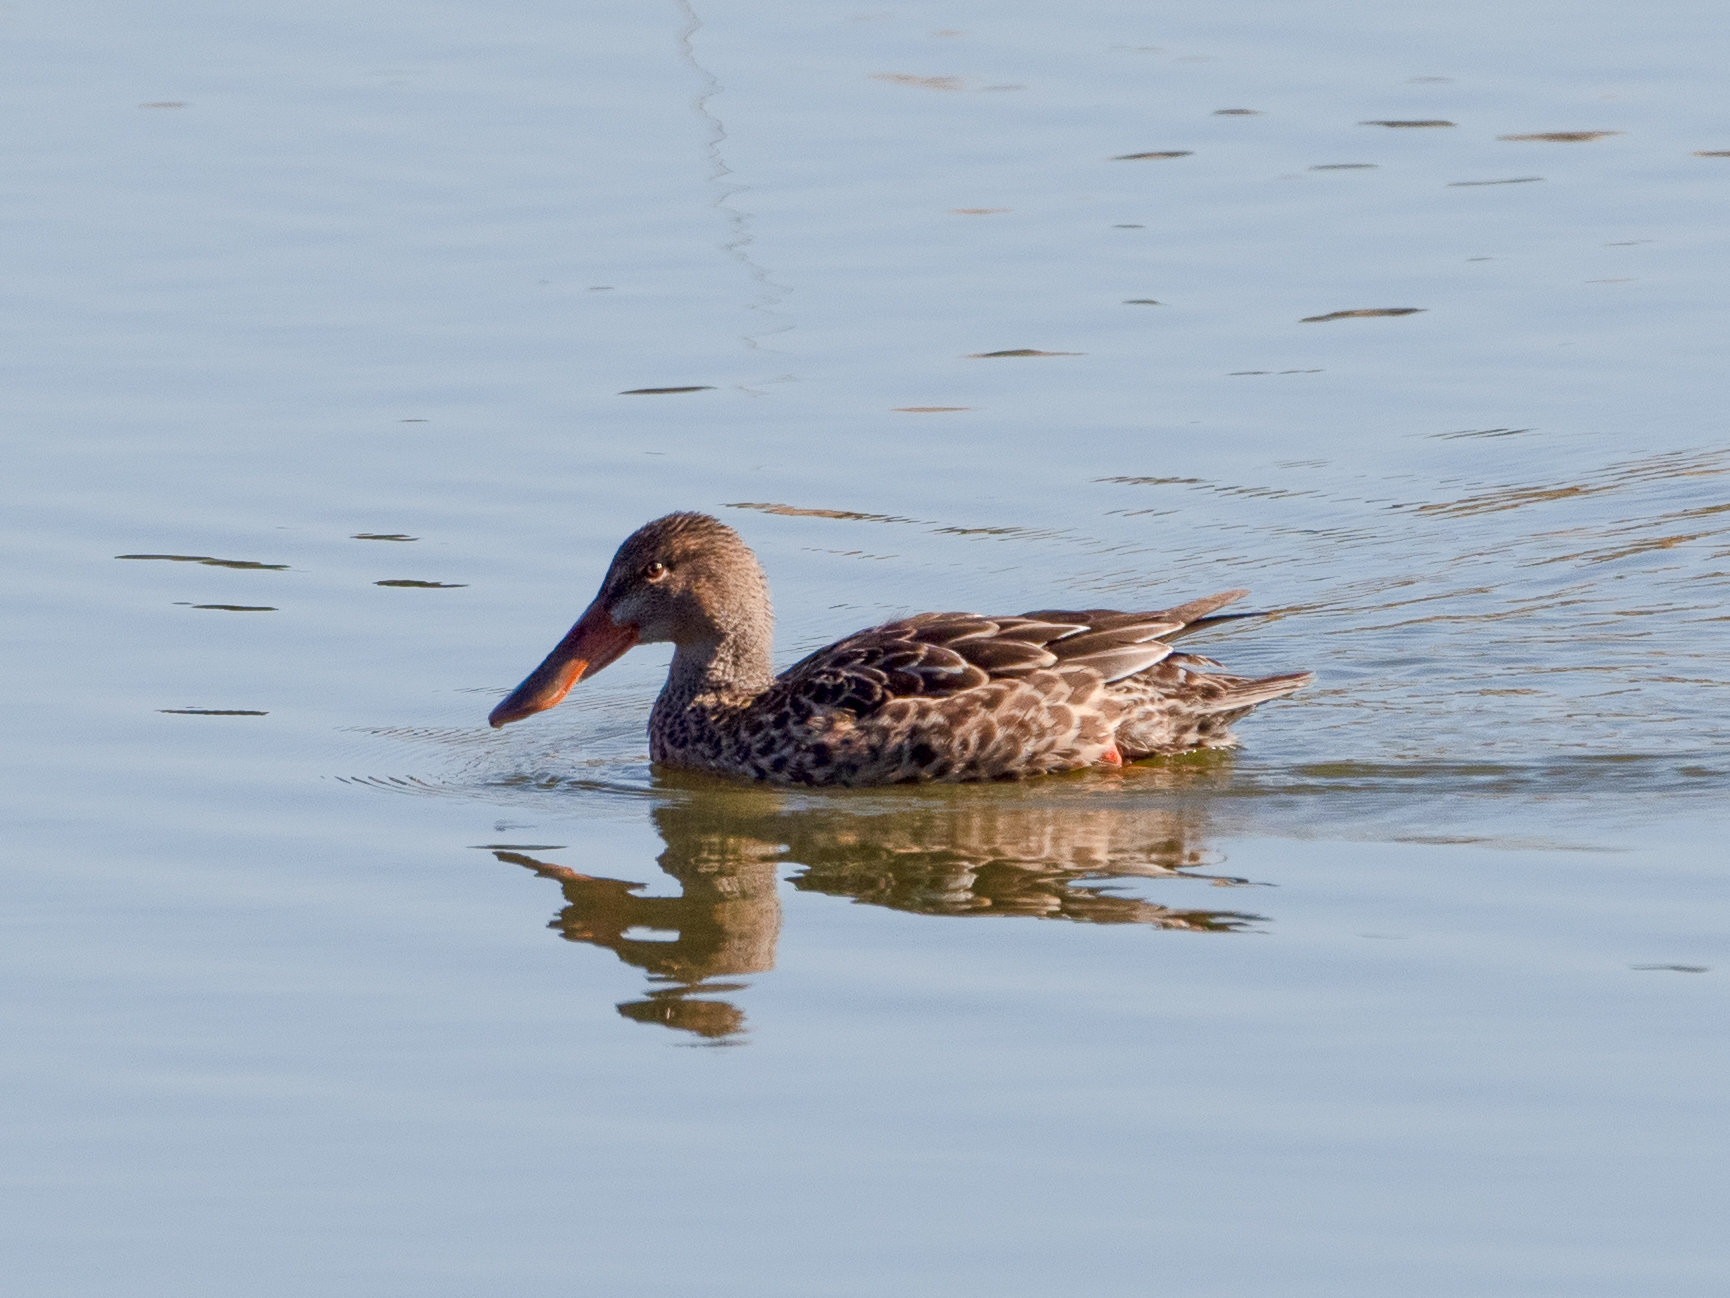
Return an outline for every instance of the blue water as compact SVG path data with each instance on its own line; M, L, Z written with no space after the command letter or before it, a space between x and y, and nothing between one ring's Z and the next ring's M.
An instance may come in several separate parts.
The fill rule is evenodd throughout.
M1723 699L1730 470L1720 349L1730 132L1719 83L1730 44L1716 6L1248 4L1210 15L1126 5L266 4L16 5L0 15L9 255L0 700L7 717L3 1274L28 1295L735 1294L1706 1295L1724 1290L1726 879L1718 830L1730 786ZM1005 787L792 796L651 771L642 729L666 656L640 649L546 715L495 733L483 717L571 623L624 534L676 507L717 513L759 550L776 592L783 662L870 622L926 608L1157 607L1237 585L1273 615L1201 646L1240 671L1316 670L1317 685L1250 718L1237 755Z

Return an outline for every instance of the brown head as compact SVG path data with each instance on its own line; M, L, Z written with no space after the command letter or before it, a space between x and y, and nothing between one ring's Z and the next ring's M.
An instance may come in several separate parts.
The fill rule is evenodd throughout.
M704 513L673 513L643 526L621 545L593 602L550 655L488 717L494 728L557 705L575 684L602 669L636 644L668 642L706 662L741 662L743 648L766 659L772 626L767 581L755 557L735 531Z

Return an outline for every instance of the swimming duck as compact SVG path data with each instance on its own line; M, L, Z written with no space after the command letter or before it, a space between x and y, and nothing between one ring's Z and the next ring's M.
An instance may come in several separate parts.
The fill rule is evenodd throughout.
M1216 611L1247 593L1237 589L1155 612L1040 610L1010 617L929 612L860 631L806 657L776 677L771 666L772 614L767 581L757 558L733 529L703 513L673 513L643 526L621 545L593 602L552 652L488 717L495 728L552 707L574 687L639 643L675 644L667 681L651 712L648 730L653 761L775 784L852 786L1010 779L1237 744L1228 727L1260 703L1291 693L1314 679L1307 671L1253 679L1226 674L1213 660L1173 650L1171 638L1237 616Z

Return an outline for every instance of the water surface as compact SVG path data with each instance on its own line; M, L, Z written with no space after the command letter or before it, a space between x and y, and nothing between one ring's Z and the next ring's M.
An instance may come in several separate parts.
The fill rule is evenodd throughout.
M33 1294L1147 1294L1713 1295L1723 1290L1726 707L1730 444L1721 419L1726 34L1717 7L1250 5L1199 15L1124 5L545 4L118 6L97 2L3 14L11 264L4 584L8 723L6 1256L10 1287ZM650 770L643 727L666 653L640 649L545 716L493 733L484 715L570 625L628 531L678 507L715 512L759 550L776 591L783 662L868 623L927 608L1156 607L1242 585L1268 613L1196 646L1243 672L1315 669L1318 684L1243 723L1240 752L994 788L787 793Z

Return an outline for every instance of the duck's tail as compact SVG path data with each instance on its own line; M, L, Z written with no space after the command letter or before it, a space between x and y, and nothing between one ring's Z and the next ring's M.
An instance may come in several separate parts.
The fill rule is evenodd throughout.
M1125 760L1181 753L1197 749L1234 747L1239 742L1230 727L1259 704L1292 693L1315 680L1312 672L1293 672L1255 679L1215 672L1219 665L1206 658L1176 653L1156 667L1120 687L1119 698L1127 705L1115 732L1117 750Z

